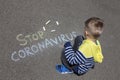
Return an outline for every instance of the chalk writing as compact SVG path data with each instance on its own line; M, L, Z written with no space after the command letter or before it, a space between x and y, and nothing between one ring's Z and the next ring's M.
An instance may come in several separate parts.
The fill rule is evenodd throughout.
M42 31L37 31L36 33L28 34L29 35L18 34L16 37L16 39L21 43L18 45L24 46L33 41L37 41L37 40L45 38L43 36L44 32Z
M17 35L16 38L20 43L19 45L22 46L26 46L27 44L32 42L35 41L42 39L43 39L44 34L44 30L45 32L47 28L44 26L43 27L43 31L38 31L34 33L26 35L20 34ZM51 21L52 20L49 20L44 24L48 25ZM49 32L55 32L57 30L53 29ZM58 27L59 23L58 21L57 21L55 21Z
M73 32L66 34L60 34L59 36L52 38L48 38L50 39L46 38L41 42L37 42L39 43L30 46L24 47L24 48L17 51L13 51L13 53L11 55L11 59L14 61L18 61L22 59L28 57L26 56L31 56L41 52L46 49L50 47L52 47L56 45L58 45L67 41L73 40L77 35L77 34L74 30ZM21 44L23 45L27 44L27 41L26 42L24 41L23 40L26 40L25 38L27 38L22 35L24 34L19 34L18 38L19 36L21 41L22 40L23 41ZM38 40L38 38L34 38L36 39L32 39L34 40Z

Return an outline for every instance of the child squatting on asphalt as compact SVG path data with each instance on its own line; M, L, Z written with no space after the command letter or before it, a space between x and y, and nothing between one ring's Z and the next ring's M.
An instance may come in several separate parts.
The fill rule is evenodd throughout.
M61 57L62 65L60 66L55 67L58 68L61 72L61 73L65 74L63 73L74 73L78 75L82 75L88 72L89 70L94 68L95 66L96 61L98 63L102 63L103 61L103 57L100 43L98 39L102 33L103 32L103 28L104 24L103 20L97 17L92 17L88 19L85 22L84 33L84 37L81 35L80 35L75 38L74 45L72 46L70 42L66 42L64 45L64 47Z

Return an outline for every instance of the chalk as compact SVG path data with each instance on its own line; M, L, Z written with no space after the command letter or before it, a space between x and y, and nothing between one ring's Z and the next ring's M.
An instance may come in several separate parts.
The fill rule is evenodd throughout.
M48 20L45 24L48 25L46 24L50 23L50 20Z
M50 41L55 44L57 45L58 43L59 45L57 37L56 37L53 39L50 38Z
M39 50L37 45L33 45L32 44L31 49L33 52L34 53L40 52L39 51Z
M46 31L46 29L43 25L43 30Z
M48 39L50 38L46 38L41 42L39 42L36 44L24 47L24 48L17 51L14 51L11 55L11 59L16 62L23 59L24 58L26 58L28 56L32 56L38 53L43 52L43 50L46 50L48 48L61 44L65 43L63 42L72 41L77 35L77 34L74 30L73 32L64 34L60 34L60 35L53 38ZM34 35L34 39L35 38L34 40L36 40L39 39L35 37L35 33ZM39 31L39 33L44 33L41 31ZM63 45L58 46L61 47L63 47ZM20 35L21 37L21 34Z
M60 22L56 21L56 24L59 25L59 23Z
M62 42L66 42L70 40L67 40L64 34L62 34L60 35L62 40L64 41Z
M18 56L16 59L17 52L15 51L14 51L11 56L11 59L16 62L20 60Z
M38 34L35 33L31 35L32 39L34 40L38 40L39 39Z
M24 50L20 50L19 49L18 54L20 58L25 58L26 56L26 52Z
M48 39L45 39L45 45L47 49L49 45L52 46L54 46L52 42Z
M51 30L51 32L55 32L57 30Z
M31 53L31 48L29 47L25 47L24 49L26 53L28 56L33 55L35 54L32 52Z
M39 49L40 49L41 52L43 52L43 49L47 48L45 46L45 44L46 43L42 42L37 44Z
M72 41L74 39L72 34L70 32L69 36L70 35L69 37L66 33L65 35L67 39Z
M17 39L20 43L18 44L21 46L25 46L29 43L32 43L33 41L37 41L44 38L43 35L44 35L44 31L37 31L37 32L30 34L26 35L22 34L18 34L16 37L16 41Z

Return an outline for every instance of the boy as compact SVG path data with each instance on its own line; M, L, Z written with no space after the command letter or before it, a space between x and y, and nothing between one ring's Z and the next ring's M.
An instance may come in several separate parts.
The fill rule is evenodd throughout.
M64 53L63 51L61 59L63 64L63 65L59 66L61 65L56 66L57 69L60 69L58 70L62 72L60 73L71 73L73 72L78 75L82 75L89 71L89 69L94 68L95 62L100 63L104 62L103 61L103 57L100 43L98 39L102 33L103 32L103 28L104 24L102 19L95 17L93 17L89 18L89 19L85 21L84 33L84 37L80 36L78 36L75 40L75 42L73 48L70 42L66 42L64 45Z

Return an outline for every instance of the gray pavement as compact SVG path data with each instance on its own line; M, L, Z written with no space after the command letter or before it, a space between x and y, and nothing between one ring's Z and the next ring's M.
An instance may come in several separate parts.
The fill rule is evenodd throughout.
M120 1L118 0L0 0L0 80L120 80L120 45L119 46L120 38ZM57 73L55 69L55 65L61 63L60 58L62 47L61 47L63 43L69 40L73 41L76 35L83 34L84 21L90 17L92 17L95 16L102 18L105 22L105 29L103 34L100 39L101 44L102 46L104 58L104 62L101 64L96 64L95 69L91 70L86 74L82 76L77 76L73 74L68 74L64 75Z

